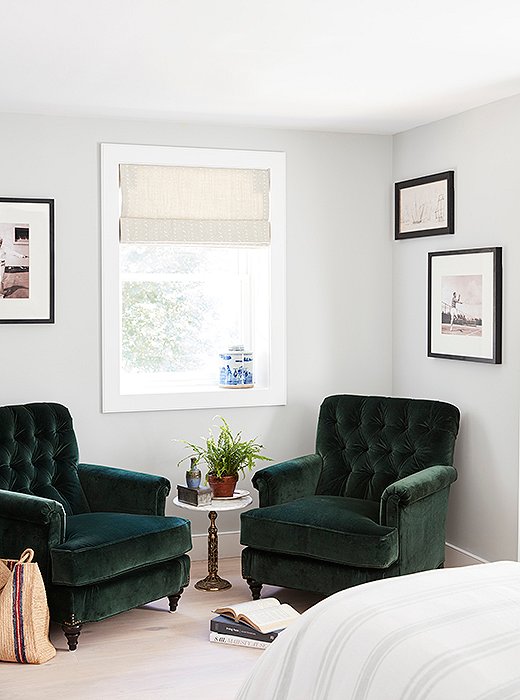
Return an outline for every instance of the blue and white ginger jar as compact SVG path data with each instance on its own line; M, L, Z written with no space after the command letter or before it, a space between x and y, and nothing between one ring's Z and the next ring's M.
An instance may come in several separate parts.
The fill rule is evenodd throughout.
M244 351L244 346L240 345L230 346L229 351L219 354L220 364L219 385L224 388L250 388L254 386L253 373L253 353Z

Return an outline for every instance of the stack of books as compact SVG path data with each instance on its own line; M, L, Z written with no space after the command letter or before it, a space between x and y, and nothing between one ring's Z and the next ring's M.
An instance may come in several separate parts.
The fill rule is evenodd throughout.
M250 647L261 649L267 648L287 626L300 617L298 612L288 604L281 604L276 598L266 598L258 600L235 604L213 610L219 615L210 621L210 628L209 641L218 643Z

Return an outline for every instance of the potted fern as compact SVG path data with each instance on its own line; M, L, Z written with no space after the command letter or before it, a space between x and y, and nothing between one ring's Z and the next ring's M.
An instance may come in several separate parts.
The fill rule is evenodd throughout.
M225 419L220 416L221 424L218 428L218 436L214 435L211 429L203 444L197 445L184 440L185 445L193 452L178 463L180 464L187 459L195 459L197 464L203 461L208 466L206 481L212 489L213 498L229 498L233 495L239 476L245 476L245 471L253 469L257 460L272 461L260 453L264 446L256 442L256 438L248 440L242 439L241 431L234 435Z

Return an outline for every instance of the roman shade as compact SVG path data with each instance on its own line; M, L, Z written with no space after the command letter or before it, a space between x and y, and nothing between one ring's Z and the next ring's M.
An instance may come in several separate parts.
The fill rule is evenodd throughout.
M120 164L121 211L120 228L120 238L122 243L170 243L220 246L267 246L270 242L269 203L269 170L253 169L170 166Z

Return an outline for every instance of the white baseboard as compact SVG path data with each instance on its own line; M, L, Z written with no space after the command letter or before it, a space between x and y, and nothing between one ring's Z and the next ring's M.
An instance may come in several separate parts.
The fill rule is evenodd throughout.
M445 556L445 566L449 568L483 563L487 563L487 561L476 555L449 543L446 543ZM219 558L227 558L240 557L243 546L240 543L240 535L239 531L219 531L218 535L219 553ZM196 534L192 536L193 548L189 554L192 561L203 561L207 560L208 548L208 539L206 534Z
M240 535L239 531L222 531L218 530L218 540L219 558L226 558L239 557L243 548L240 544ZM192 538L193 549L188 553L192 561L198 561L207 560L208 552L208 538L207 534L194 534Z
M486 560L456 546L446 542L445 553L445 567L448 568L473 565L475 564L488 563Z

